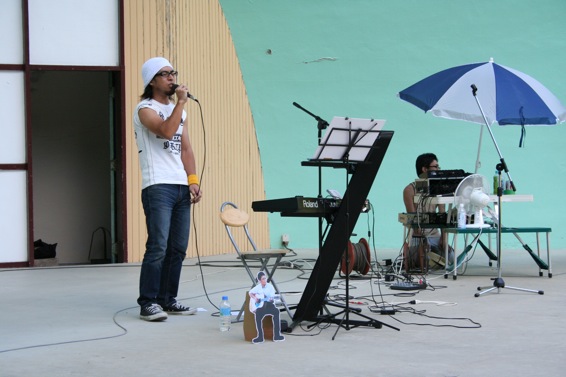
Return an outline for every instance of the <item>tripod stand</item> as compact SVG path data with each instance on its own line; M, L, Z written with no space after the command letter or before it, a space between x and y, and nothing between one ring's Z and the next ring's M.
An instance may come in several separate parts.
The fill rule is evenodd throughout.
M498 186L497 190L498 202L498 214L497 219L498 223L497 225L498 229L497 236L497 256L498 274L497 278L494 278L493 286L489 288L487 287L479 287L477 288L479 292L475 294L475 297L479 297L482 295L495 290L499 293L500 289L503 288L533 293L544 294L544 291L509 286L505 286L505 282L502 277L502 264L501 257L502 259L501 244L501 220L502 216L501 197L503 192L501 176L501 172L505 169L503 158L501 163L497 164L496 168L498 172Z
M349 303L350 297L349 291L350 275L351 270L350 265L351 261L348 246L344 250L345 280L346 287L345 292L346 302L344 306L333 304L326 302L326 305L329 305L343 308L343 310L337 313L328 315L323 321L337 324L338 326L332 338L333 341L337 335L341 327L348 331L353 328L363 326L373 327L379 329L384 325L395 330L399 331L399 329L374 319L361 313L361 309L357 308L351 308ZM346 226L345 228L346 236L349 237L349 231L350 225L349 221L350 217L349 194L344 197L342 204L346 206ZM365 319L365 321L359 319L358 321L350 319L350 314L354 314ZM344 156L344 162L347 166L349 163L349 155L347 151ZM349 170L346 168L346 188L349 184ZM341 319L338 318L342 315ZM351 129L349 131L351 134Z

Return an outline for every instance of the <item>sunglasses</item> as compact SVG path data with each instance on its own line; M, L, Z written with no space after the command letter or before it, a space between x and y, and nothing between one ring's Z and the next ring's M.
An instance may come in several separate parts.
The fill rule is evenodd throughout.
M172 76L176 77L178 74L178 72L174 70L170 71L166 71L158 72L155 76L155 77L159 76L164 78L167 77Z

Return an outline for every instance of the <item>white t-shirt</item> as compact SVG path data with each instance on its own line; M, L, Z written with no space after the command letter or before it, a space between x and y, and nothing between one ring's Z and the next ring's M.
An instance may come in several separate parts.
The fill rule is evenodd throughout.
M271 283L266 283L265 287L260 284L262 283L259 283L249 291L249 293L254 294L260 299L265 299L270 301L275 297L276 293L275 289Z
M141 123L138 113L141 108L149 108L154 110L164 121L170 116L175 106L172 102L166 105L152 99L145 99L140 102L135 109L133 118L134 122L135 139L137 144L141 171L142 173L142 189L155 184L175 184L188 185L187 178L187 174L181 160L181 137L185 119L187 112L183 111L181 122L175 135L170 141L153 133Z

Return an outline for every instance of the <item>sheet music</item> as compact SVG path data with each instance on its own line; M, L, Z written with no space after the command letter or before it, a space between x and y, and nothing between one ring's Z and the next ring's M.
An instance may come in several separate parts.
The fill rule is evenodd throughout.
M379 134L385 123L385 120L368 119L341 117L334 117L321 142L313 156L310 160L342 160L345 153L350 142L350 137L354 137L357 131L360 131L353 141L353 145L349 152L348 160L360 162L364 161L370 148Z

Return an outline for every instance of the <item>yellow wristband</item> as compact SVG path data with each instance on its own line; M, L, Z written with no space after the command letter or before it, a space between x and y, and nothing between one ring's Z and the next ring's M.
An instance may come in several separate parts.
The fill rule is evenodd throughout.
M190 174L188 177L188 182L189 186L193 184L199 185L199 180L196 174Z

